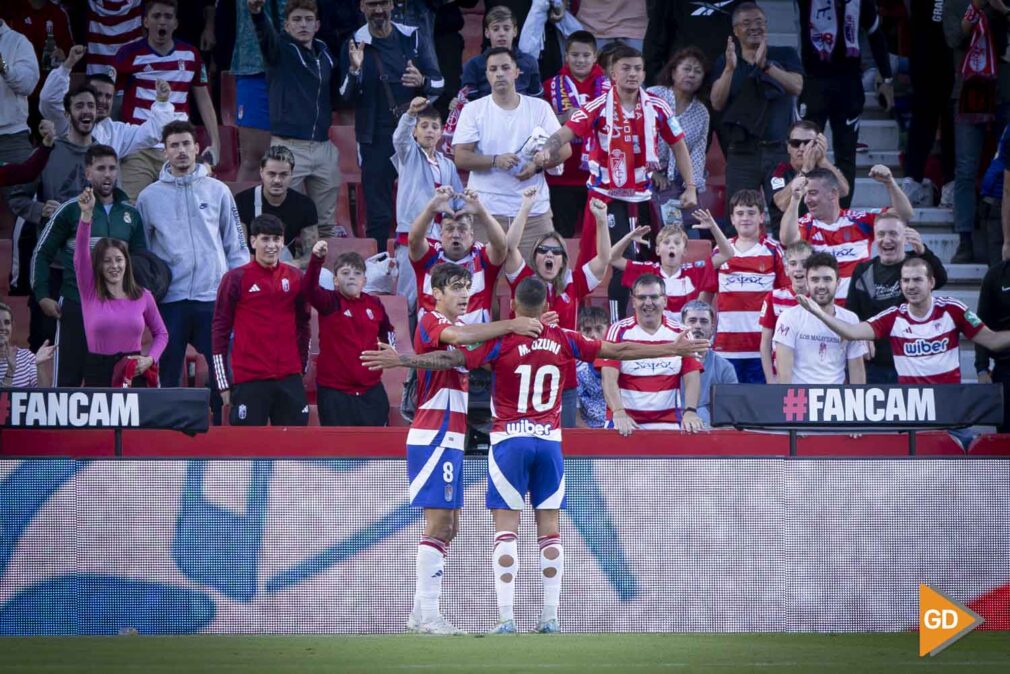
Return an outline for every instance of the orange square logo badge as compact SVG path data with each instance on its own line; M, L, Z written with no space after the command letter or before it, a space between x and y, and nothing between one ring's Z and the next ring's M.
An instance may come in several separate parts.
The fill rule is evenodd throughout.
M924 584L919 585L919 657L927 655L934 656L984 622L983 618L968 608Z

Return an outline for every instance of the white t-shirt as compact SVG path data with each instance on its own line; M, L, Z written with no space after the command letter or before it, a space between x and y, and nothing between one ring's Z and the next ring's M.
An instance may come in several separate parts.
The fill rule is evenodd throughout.
M844 384L847 361L862 357L867 351L866 342L844 340L833 332L822 322L799 305L784 311L779 317L773 342L792 348L794 353L792 373L792 384ZM835 317L843 322L855 325L861 322L856 314L844 308L835 306Z
M482 155L497 155L518 152L538 126L550 136L561 128L549 103L541 99L520 94L520 104L513 110L504 110L494 103L492 94L466 104L459 116L453 139L453 145L476 143L475 150ZM516 216L522 201L522 192L532 185L539 189L530 215L542 215L550 210L549 195L544 173L539 173L524 181L519 181L506 170L494 169L469 172L468 187L477 191L490 214L512 217Z

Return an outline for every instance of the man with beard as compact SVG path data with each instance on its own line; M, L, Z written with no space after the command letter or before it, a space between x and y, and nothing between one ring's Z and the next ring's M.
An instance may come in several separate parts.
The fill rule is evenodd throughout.
M235 196L241 222L247 227L257 217L262 214L275 215L284 225L284 244L291 256L284 255L284 259L296 259L305 261L317 237L311 234L317 230L319 239L333 236L334 225L330 224L325 228L319 226L316 205L310 197L290 188L296 161L293 153L285 146L273 145L260 160L260 174L261 184L243 191Z
M842 339L813 317L799 305L786 310L779 318L774 337L777 360L777 379L779 384L845 384L848 365L848 384L866 384L863 356L867 352L866 342ZM860 321L853 312L835 305L834 300L838 282L838 265L834 255L822 252L811 255L805 263L809 300L817 305L823 313L832 317L836 322L854 325Z
M102 71L88 75L86 82L96 91L96 119L93 130L94 142L111 146L121 158L141 150L154 147L160 143L162 126L177 118L174 104L170 101L171 87L165 79L158 79L155 83L155 101L151 104L149 117L141 123L120 122L110 119L116 89L114 78ZM43 117L50 120L55 124L58 136L67 132L68 123L62 112L61 102L70 87L70 73L85 53L85 46L78 45L71 48L64 63L50 72L40 92L39 106Z
M96 93L90 86L85 84L66 95L63 102L64 115L70 121L67 135L56 140L45 167L38 181L13 188L8 197L8 204L18 218L13 235L15 244L12 265L12 284L25 295L35 276L28 267L40 233L64 201L75 200L85 186L85 172L84 155L93 142L92 133L96 116ZM31 317L29 344L34 351L48 338L52 344L55 331L55 320L60 316L54 302L43 310L32 297L29 302ZM60 288L62 269L58 267L53 270L49 286L55 289ZM47 264L41 268L40 273L50 274ZM69 276L73 276L72 263L67 269Z
M184 121L174 121L163 127L163 140L167 161L159 181L144 188L137 201L137 209L142 215L148 243L152 252L169 264L173 280L159 305L170 338L160 361L161 382L166 386L179 386L187 344L192 344L203 354L209 364L213 363L211 326L219 283L226 272L248 262L249 256L232 194L226 185L210 176L206 167L196 161L200 150L193 125ZM212 388L211 402L215 423L220 423L221 400L216 388L216 375L209 380Z
M942 263L933 252L928 250L917 231L908 226L902 218L890 211L877 216L874 225L874 237L879 254L871 260L860 263L853 271L845 307L854 312L863 321L887 309L902 304L905 300L901 291L901 266L905 259L913 256L922 258L930 264L935 280L935 288L942 288L947 281L947 274ZM866 366L868 383L881 384L898 382L889 340L881 339L869 344L869 359ZM912 253L905 252L906 245L911 246Z
M88 347L84 327L80 296L73 268L74 241L81 213L78 201L71 198L60 206L42 232L32 258L32 274L34 298L45 315L58 321L55 339L56 353L54 360L57 386L81 386ZM90 245L105 237L123 240L133 253L147 249L140 213L127 202L127 194L116 187L119 167L117 154L109 145L92 144L84 153L84 176L101 208L93 209ZM50 275L51 264L64 270L61 283L53 284Z

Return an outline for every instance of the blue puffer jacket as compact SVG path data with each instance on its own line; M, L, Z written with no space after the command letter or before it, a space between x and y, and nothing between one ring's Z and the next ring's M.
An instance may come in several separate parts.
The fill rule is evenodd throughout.
M312 49L307 49L286 33L278 35L263 11L253 15L253 22L266 67L271 131L275 136L314 141L327 141L332 114L331 101L335 91L335 62L324 42L314 38Z

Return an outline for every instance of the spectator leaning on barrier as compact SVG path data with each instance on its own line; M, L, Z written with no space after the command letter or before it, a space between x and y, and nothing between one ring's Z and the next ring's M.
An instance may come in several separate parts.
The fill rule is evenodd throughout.
M865 384L866 380L863 357L867 352L866 342L842 339L800 306L795 306L784 311L779 318L774 335L777 372L777 383L785 384ZM852 311L835 305L835 296L838 279L838 263L831 253L819 252L810 256L805 263L808 293L802 297L816 304L822 312L840 322L855 325L860 320Z
M874 238L873 228L875 220L884 210L880 209L859 210L840 208L841 186L833 171L817 168L803 176L797 176L789 186L791 198L781 220L781 240L786 246L800 239L809 241L817 252L831 252L839 263L839 279L836 302L843 305L848 294L850 278L857 264L870 259L871 246ZM914 212L906 196L895 181L889 168L882 165L874 165L868 175L886 186L891 200L891 209L905 222L911 221ZM810 212L799 218L798 208L802 199Z
M161 132L164 124L186 115L175 113L175 107L171 101L172 88L165 79L157 79L154 88L155 101L151 104L147 119L141 123L122 122L111 120L111 115L116 89L114 78L105 73L98 72L87 76L86 81L96 94L96 111L93 132L94 142L112 147L120 158L141 150L156 147L161 141ZM68 121L64 113L62 102L70 87L70 74L77 62L83 57L85 48L78 45L71 48L64 63L50 72L41 91L39 105L44 118L52 121L56 127L57 135L62 135L68 131Z
M38 63L32 46L26 37L0 20L0 162L20 162L27 158L32 150L29 134L28 117L29 110L28 97L36 87L40 76Z
M197 48L173 37L178 26L177 15L178 0L151 0L144 5L143 23L146 30L146 38L125 45L117 52L115 62L118 89L124 93L121 112L122 121L141 124L150 117L152 105L156 99L156 84L159 79L166 79L171 87L170 99L180 112L189 114L189 98L191 93L211 145L205 149L213 166L220 156L220 141L217 117L210 95L207 71ZM137 152L123 159L123 178L121 186L135 201L142 189L158 180L164 164L164 154L156 148Z
M978 316L987 325L998 331L1010 331L1010 255L1007 258L991 267L984 277L980 290L978 304ZM979 383L995 383L1003 385L1004 422L996 431L1000 433L1010 433L1010 352L992 353L985 346L975 344L975 366ZM990 371L990 361L994 361L994 365Z
M1010 330L995 332L987 327L974 312L954 298L933 296L934 279L932 267L921 257L909 257L901 265L901 286L906 302L886 310L865 321L852 325L826 313L820 305L803 296L797 298L800 305L826 324L835 333L848 340L874 340L887 337L891 343L899 384L961 384L959 341L960 334L991 351L1000 352L1010 349Z
M170 387L179 385L187 344L192 344L212 364L211 325L220 278L229 270L247 263L249 258L234 200L230 191L225 184L209 176L207 167L195 161L199 151L194 128L189 122L176 121L165 126L162 133L167 162L158 181L144 189L137 201L150 250L167 263L172 273L171 283L160 303L160 309L169 333L169 341L160 361L162 383ZM220 420L220 398L216 392L216 377L210 377L211 401L216 423Z
M607 427L616 429L621 435L627 436L637 429L682 429L688 432L700 431L704 425L697 413L702 365L696 358L673 356L644 360L623 361L606 360L602 361L602 386L609 410ZM645 273L636 280L631 295L635 314L611 325L605 339L612 343L630 342L643 343L676 341L682 330L664 314L666 299L661 278ZM686 394L681 399L680 386L683 378Z
M392 0L359 0L367 23L358 29L342 49L340 55L340 95L355 105L355 132L362 172L368 218L367 235L375 239L379 250L384 250L394 222L393 184L396 178L396 171L389 159L395 154L392 139L396 125L412 99L421 94L433 101L441 95L445 84L435 63L430 61L425 50L421 48L417 29L392 22L390 18L393 5Z
M477 192L482 202L497 221L507 230L518 212L526 189L532 187L538 189L519 247L521 255L528 258L537 239L553 229L548 190L542 168L559 165L569 156L571 149L567 146L549 161L536 162L533 154L545 138L560 128L556 116L546 101L518 93L515 85L519 73L513 51L496 47L486 53L486 78L492 85L492 94L466 104L460 114L453 141L457 169L470 171L468 188ZM491 233L483 231L483 223L475 223L474 237L481 241L490 240Z
M598 197L608 204L609 217L613 218L610 231L612 243L634 229L639 216L650 219L647 203L652 197L652 176L658 173L665 175L659 164L659 139L665 140L672 148L679 173L684 179L684 191L681 197L681 207L691 210L698 202L689 153L682 130L670 107L661 99L645 92L641 87L644 77L644 67L641 52L622 44L614 50L609 71L614 82L613 88L575 112L566 124L547 141L535 159L538 164L563 160L558 152L576 137L592 141L584 151L588 153L590 197ZM587 209L579 252L580 264L596 255L591 215ZM622 316L629 292L621 285L621 273L614 272L608 289L610 298L617 302L618 314Z
M79 215L73 252L73 265L87 343L87 354L83 361L84 386L106 387L136 384L157 387L157 362L169 338L152 293L138 285L134 277L127 243L117 238L101 237L91 250L92 219L97 201L104 208L115 207L114 199L121 194L112 194L107 184L104 189L85 188L77 201ZM145 328L151 332L152 340L148 355L142 355L141 350Z
M319 313L319 353L316 372L318 412L321 426L387 426L389 416L389 399L381 379L381 371L370 371L362 365L359 356L362 351L374 349L377 343L396 344L393 328L381 300L363 291L365 283L365 261L358 253L349 252L339 255L333 265L334 291L319 287L319 277L328 250L327 241L319 241L314 246L305 279L308 300Z
M766 382L776 382L773 338L778 319L785 310L798 304L795 296L808 293L806 275L805 262L814 252L810 244L802 240L793 243L784 250L785 272L791 281L791 287L775 288L767 294L761 308L759 322L761 329L760 354L763 373Z
M858 135L865 99L862 77L862 61L860 51L860 33L865 33L873 58L883 82L881 86L884 97L893 104L893 77L887 43L875 0L849 0L845 2L830 0L799 0L800 38L805 78L801 100L805 108L805 117L824 129L831 126L835 162L850 185L854 186ZM849 207L852 192L842 196L843 207Z
M409 251L409 234L413 223L424 209L439 187L448 186L458 193L464 190L454 162L437 150L442 132L441 118L437 110L423 96L411 100L409 108L401 117L393 136L394 155L392 161L399 175L396 203L396 239L394 251L398 267L397 294L406 297L412 326L416 323L417 281L411 270ZM424 234L425 238L437 240L441 236L440 227L442 216L440 212L435 214Z
M920 257L930 264L935 282L934 289L942 288L947 283L947 273L940 259L924 245L919 234L895 213L885 212L876 217L873 227L878 256L858 264L853 271L845 306L856 314L860 320L866 320L891 307L904 303L901 287L901 264L910 256ZM869 360L866 366L868 383L893 383L897 381L890 341L885 338L869 343ZM906 253L906 245L912 248L911 254Z
M76 232L82 219L81 201L80 197L63 203L54 214L40 236L32 258L32 285L35 299L45 315L59 319L54 343L57 349L54 365L57 386L78 387L86 376L87 355L91 350L86 336L88 321L83 312L82 299L75 269ZM142 220L138 211L128 203L128 196L116 186L119 173L118 157L110 146L94 144L84 154L84 179L91 189L90 198L101 206L94 215L88 213L89 233L95 237L87 242L88 252L100 238L122 242L127 254L147 250ZM54 288L50 267L62 269L61 282Z
M304 276L298 269L279 261L284 245L284 225L274 215L260 215L250 223L250 245L254 253L254 260L228 271L222 277L213 312L213 374L225 405L231 405L229 421L231 425L266 426L305 426L308 422L308 405L302 380L308 357L310 315ZM229 353L233 376L229 382L227 363Z
M706 426L711 426L711 387L716 384L738 384L736 371L732 364L720 355L709 349L701 360L702 369L700 377L697 413ZM680 312L679 320L683 329L691 332L694 338L711 341L715 333L715 318L712 306L700 300L692 300L684 305ZM682 378L680 388L680 396L686 400L687 392L687 380Z
M270 147L259 163L261 184L234 195L240 220L248 232L248 227L254 218L262 214L270 214L280 219L284 226L284 245L289 253L281 256L287 260L299 260L302 266L307 261L307 257L316 239L332 236L333 224L325 228L320 226L315 203L308 197L290 187L296 160L290 149L280 145Z
M55 348L46 341L34 355L30 349L21 348L11 343L14 327L14 312L10 306L0 302L0 388L19 387L51 387L53 382L52 361Z
M518 30L515 17L508 7L496 6L489 9L483 18L484 36L489 41L490 49L504 49L512 51L518 68L518 75L515 82L516 92L530 96L540 96L543 92L537 60L532 56L514 48L514 43ZM493 84L487 77L487 58L490 52L486 51L467 61L463 66L461 85L466 88L468 101L473 101L490 95L493 90Z
M336 146L328 140L332 114L332 102L336 97L335 62L324 42L315 37L319 29L318 9L314 0L288 0L285 10L284 34L278 35L272 23L263 12L264 0L247 0L267 71L272 137L271 144L287 147L294 156L290 186L307 194L315 204L320 230L332 229L340 185L339 156Z
M596 41L592 34L585 31L575 31L567 38L564 57L566 62L557 74L544 82L543 95L554 111L560 124L566 123L577 110L606 92L611 86L609 78L595 61L597 56ZM581 138L574 138L570 144L572 151L571 156L565 160L563 171L560 175L547 175L554 229L567 238L574 237L583 221L588 195L587 180L589 176L586 169L588 158L583 156L584 145Z
M717 133L726 158L726 190L727 200L740 189L759 189L765 176L769 174L774 166L787 159L785 148L789 125L793 120L796 98L802 92L804 84L803 70L799 55L793 47L769 47L765 12L754 2L744 2L735 8L732 15L734 36L728 38L725 51L714 64L713 75L718 74L712 83L711 102L713 109L721 114ZM740 42L738 50L734 37Z
M844 198L849 192L849 183L839 170L827 158L827 140L816 123L808 120L798 120L789 128L787 144L788 161L780 162L765 178L763 189L768 207L770 222L769 233L778 238L783 211L787 208L792 194L788 188L797 175L808 173L818 168L827 170L834 174L839 184L839 195ZM801 216L807 213L806 204L800 203L798 212Z

